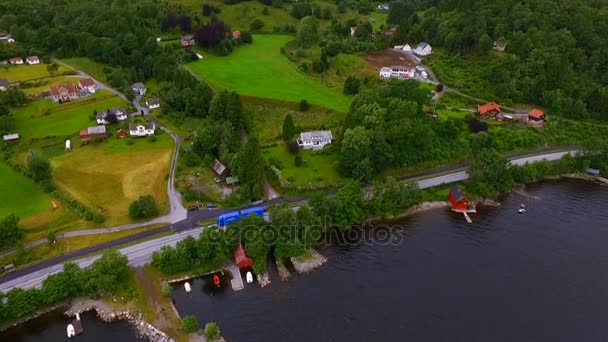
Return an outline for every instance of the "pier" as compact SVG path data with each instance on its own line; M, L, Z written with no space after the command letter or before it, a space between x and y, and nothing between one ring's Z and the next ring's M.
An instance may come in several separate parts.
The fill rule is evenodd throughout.
M244 285L242 277L239 269L234 263L230 263L228 267L228 271L232 274L232 277L231 284L234 291L238 291L243 289Z

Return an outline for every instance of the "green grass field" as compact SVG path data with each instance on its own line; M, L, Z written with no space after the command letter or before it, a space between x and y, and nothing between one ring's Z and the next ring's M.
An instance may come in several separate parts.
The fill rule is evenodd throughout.
M53 103L50 99L39 100L32 103L15 111L14 115L16 123L16 131L24 138L41 138L49 136L62 136L74 134L86 127L96 125L95 121L91 119L94 110L101 111L112 107L119 106L126 107L128 103L116 96L104 98L112 93L105 91L100 91L96 94L79 100L61 104L57 103ZM103 99L96 102L86 102L94 99L99 99Z
M29 65L23 64L25 65L14 65L4 66L0 67L0 79L6 79L10 82L18 82L51 76L47 69L48 64L43 64ZM60 65L57 75L61 75L65 71L70 70Z
M219 57L208 54L201 60L189 64L188 67L216 88L234 90L244 95L298 102L305 98L309 103L345 112L349 109L350 98L337 91L329 88L298 70L297 66L281 54L280 50L282 46L294 38L289 36L271 35L255 35L253 44L238 47L232 54L226 57Z
M101 63L96 62L88 58L71 58L67 59L63 59L62 61L71 66L75 68L83 71L99 81L103 83L107 83L107 79L105 73L103 72L105 65Z
M23 83L20 84L20 88L28 95L37 95L49 90L51 86L67 83L73 83L77 82L82 78L62 76L56 76L58 77L47 78L40 80Z
M15 214L20 217L24 217L36 214L44 211L51 206L50 197L43 192L38 185L28 178L21 174L15 171L9 166L0 161L0 177L2 184L0 191L0 218L10 214Z
M316 152L308 150L299 152L299 155L302 157L303 165L299 167L295 167L295 155L289 153L285 145L281 144L271 147L265 148L262 152L266 159L275 158L281 161L283 167L281 171L284 178L293 183L299 185L305 185L309 183L314 183L323 182L329 185L335 185L341 179L336 168L337 161L336 159L337 155L333 153L321 152Z

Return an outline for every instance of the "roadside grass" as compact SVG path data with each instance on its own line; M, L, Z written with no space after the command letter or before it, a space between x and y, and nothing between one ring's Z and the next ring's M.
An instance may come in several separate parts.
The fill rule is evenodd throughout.
M46 194L42 190L39 186L30 179L15 171L5 163L0 161L0 177L1 181L0 192L0 218L4 217L10 214L14 214L20 217L25 217L37 214L43 212L51 207L51 198Z
M0 259L0 265L13 263L18 268L22 268L35 263L54 257L83 249L92 246L122 238L156 228L166 226L166 222L142 227L114 233L91 235L86 235L82 236L58 239L55 244L46 243L42 245L32 248L24 252L18 252L12 255Z
M176 175L175 186L182 194L188 190L195 191L204 196L198 200L202 202L211 202L217 205L221 205L223 201L221 190L215 185L215 175L210 167L201 166L187 167L180 163L179 169ZM187 200L185 195L183 198L183 205L186 207L196 204L196 200Z
M110 138L107 142L93 143L86 145L74 146L72 151L56 157L51 160L54 171L54 178L59 189L68 193L78 200L91 207L102 211L107 216L103 226L115 226L132 222L127 212L129 205L141 195L151 194L156 200L162 214L168 210L166 184L172 152L173 143L170 136L166 134L160 134L156 142L152 142L148 139L136 139L134 145L128 145L128 139Z
M189 68L216 88L236 91L244 95L298 102L305 99L310 103L344 112L348 110L351 99L339 91L330 89L313 78L299 71L296 65L281 54L281 47L294 38L290 36L270 35L255 35L253 44L238 47L230 56L222 57L206 54L204 59L188 64Z
M381 25L387 25L386 23L388 15L388 11L374 11L368 15L369 18L372 23L373 28L375 31L380 30Z
M20 88L25 94L30 95L37 95L42 93L48 91L51 86L67 83L74 83L78 82L82 78L76 77L56 76L58 77L47 78L39 80L26 82L20 84Z
M290 114L294 120L294 124L302 130L332 129L335 135L346 115L345 113L317 106L312 106L307 112L300 112L298 104L291 102L276 100L269 100L252 97L243 96L242 99L246 109L252 113L253 130L262 144L271 144L281 139L283 122L285 117Z
M0 67L0 79L5 78L10 82L19 82L53 76L47 70L48 64L42 64L29 65L25 64L21 65L9 65ZM71 70L59 64L59 68L56 75L60 75L66 71Z
M267 161L274 158L280 161L282 165L281 171L284 178L293 183L299 185L306 185L310 183L317 183L322 182L329 185L334 185L338 183L340 179L337 169L337 154L332 151L319 151L303 150L298 153L302 159L302 166L299 167L295 166L295 156L289 152L284 144L279 144L275 146L264 148L262 152Z
M64 136L74 134L87 127L97 125L92 118L94 109L99 111L118 106L123 107L127 107L127 103L120 98L106 91L100 91L95 94L78 100L62 104L54 103L49 99L39 100L33 102L24 107L20 108L14 112L16 131L23 137L27 139L34 138L41 138L49 136Z
M150 114L157 120L169 129L180 136L185 138L190 136L202 125L206 122L206 118L195 117L175 116L171 116L163 115L161 109L150 110Z
M101 63L96 62L88 58L70 58L66 59L62 59L62 61L71 66L88 74L99 81L103 83L107 83L107 78L104 72L105 65Z

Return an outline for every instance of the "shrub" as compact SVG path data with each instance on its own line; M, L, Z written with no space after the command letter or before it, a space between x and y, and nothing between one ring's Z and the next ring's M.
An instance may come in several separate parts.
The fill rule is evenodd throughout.
M214 340L219 338L221 333L218 324L215 322L210 322L205 325L205 327L204 332L206 337L210 340Z
M358 93L359 91L360 83L359 79L355 76L351 75L346 78L344 85L343 92L343 93L349 95L354 95Z
M262 13L264 15L268 15L270 12L267 6L264 6Z
M154 198L150 195L143 195L133 202L131 204L129 207L129 216L134 219L141 219L153 217L158 214L158 208Z
M264 22L259 19L255 19L250 25L250 30L254 32L261 30L264 26ZM266 6L265 9L267 9Z
M187 333L192 333L198 331L200 327L198 322L195 316L191 315L188 315L183 318L181 322L181 326L183 331Z
M301 167L303 163L301 155L297 154L294 159L294 163L296 167Z
M150 135L148 138L149 141L151 142L155 142L157 141L157 137L154 135Z
M133 145L134 143L134 139L132 138L128 138L126 143L128 144L126 145Z
M291 154L295 154L299 153L300 149L300 148L296 140L290 140L288 143L287 148L288 146L288 150Z
M274 157L270 157L268 161L269 165L271 165L275 167L280 170L283 169L283 165L281 161L278 158Z
M173 292L173 288L170 284L165 282L161 286L161 294L165 297L169 298L171 297Z
M306 99L302 99L299 104L300 110L300 111L305 112L310 108L310 105Z

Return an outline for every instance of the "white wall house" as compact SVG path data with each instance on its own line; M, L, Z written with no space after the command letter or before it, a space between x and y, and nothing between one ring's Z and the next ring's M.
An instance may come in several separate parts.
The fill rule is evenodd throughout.
M420 42L414 50L413 52L416 54L420 56L428 56L432 54L432 48L429 43L424 42Z
M412 50L411 46L408 44L404 44L406 45L399 45L393 47L395 48L393 49L407 52L411 52Z
M402 66L395 65L395 66L381 68L380 73L380 78L398 78L402 79L413 78L415 75L415 69L410 67Z
M142 137L147 136L154 135L155 131L155 124L152 122L149 122L145 123L140 123L130 124L129 127L129 132L130 136Z
M147 105L149 109L155 109L160 107L160 100L156 98L157 99L151 99L146 101L146 105Z
M143 83L139 82L138 83L134 83L132 86L132 89L135 94L135 95L144 96L146 92L147 89L145 87Z
M123 108L113 108L107 111L98 112L96 116L96 119L97 123L101 125L105 125L110 124L110 120L109 122L108 117L110 115L115 115L118 122L119 121L123 121L129 118L126 110Z
M391 78L391 68L387 67L383 67L380 69L379 76L382 78L388 79Z
M297 142L300 147L304 149L309 149L318 150L323 149L325 145L332 143L333 137L331 131L313 131L309 132L302 132Z
M40 64L40 60L38 56L28 56L26 59L26 63L31 65Z

